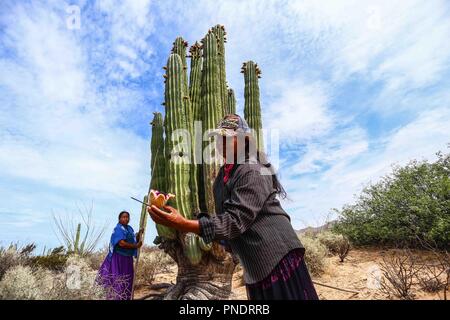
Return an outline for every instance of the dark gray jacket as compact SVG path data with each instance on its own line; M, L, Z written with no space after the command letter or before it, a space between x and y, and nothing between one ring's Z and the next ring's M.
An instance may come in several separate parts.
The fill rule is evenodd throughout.
M264 170L264 165L257 163L241 163L234 166L227 183L223 184L224 166L221 167L213 185L215 201L216 216L204 212L197 215L200 227L200 235L207 243L216 240L227 240L233 253L237 256L244 269L244 279L247 284L255 283L265 278L288 252L295 248L303 248L291 224L289 215L284 211L276 197L276 190L273 184L272 175L263 175L260 170Z

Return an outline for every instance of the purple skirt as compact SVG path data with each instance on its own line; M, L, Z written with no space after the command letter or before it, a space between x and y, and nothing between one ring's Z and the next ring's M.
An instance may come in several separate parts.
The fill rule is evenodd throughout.
M297 248L287 253L269 275L259 282L251 284L246 284L247 296L249 300L317 300L319 299L313 284L303 257L303 249Z
M107 289L107 298L111 300L131 300L132 287L134 274L133 263L133 257L121 255L114 251L110 261L107 256L99 269L96 281L101 285Z

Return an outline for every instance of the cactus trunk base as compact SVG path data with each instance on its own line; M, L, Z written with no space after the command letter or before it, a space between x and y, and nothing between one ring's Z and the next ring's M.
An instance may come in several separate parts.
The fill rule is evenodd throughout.
M165 294L164 300L226 300L230 297L232 286L232 277L238 261L233 261L232 256L216 243L213 244L212 249L208 252L204 253L200 263L196 265L192 265L184 253L182 248L177 240L164 239L159 245L159 248L164 250L168 254L175 260L178 266L178 272L175 284L168 289Z

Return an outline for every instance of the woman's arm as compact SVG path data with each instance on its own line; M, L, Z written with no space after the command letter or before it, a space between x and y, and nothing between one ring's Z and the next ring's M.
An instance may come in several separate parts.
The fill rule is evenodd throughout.
M180 215L177 210L169 206L163 207L172 213L169 214L153 206L147 210L155 222L185 232L193 232L200 235L206 243L216 240L227 240L235 238L247 230L262 208L265 202L272 191L271 186L272 181L271 176L265 176L255 169L247 172L236 181L231 193L231 198L224 202L224 214L210 216L204 213L200 214L198 220L189 220Z
M168 227L174 228L180 231L187 232L192 232L197 234L201 233L200 232L199 220L190 220L183 217L178 211L178 210L170 206L163 206L169 213L163 211L153 205L148 208L148 212L156 223L164 225Z
M121 248L128 249L136 249L141 247L142 246L142 242L140 240L139 242L135 244L127 242L124 240L120 240L118 243L118 244Z
M206 243L215 240L228 240L236 238L247 230L251 226L257 215L262 209L267 199L272 191L271 185L272 181L271 176L262 175L258 170L252 170L247 172L236 181L231 193L230 199L227 199L224 203L224 214L209 216L203 213L199 219L200 234Z

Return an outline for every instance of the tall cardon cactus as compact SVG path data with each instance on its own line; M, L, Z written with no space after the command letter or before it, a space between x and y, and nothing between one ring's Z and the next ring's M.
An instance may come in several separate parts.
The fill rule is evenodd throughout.
M204 135L208 130L216 128L219 121L225 114L236 113L236 97L233 89L227 87L225 61L226 32L222 25L216 25L211 28L200 42L196 42L189 49L189 55L186 56L187 42L181 37L176 38L166 65L164 77L165 88L163 105L165 109L164 124L160 113L155 113L152 123L151 164L152 173L151 188L176 195L169 203L188 219L195 219L198 212L207 212L211 215L215 215L215 208L213 186L222 162L221 156L216 154L214 138ZM230 293L233 271L237 262L217 241L206 244L200 236L194 233L186 233L157 225L158 235L154 242L177 262L178 268L177 283L165 294L165 299L227 299ZM255 63L249 61L244 64L243 69L245 81L245 103L244 116L258 135L262 127L258 80L260 72ZM190 72L188 78L188 66L186 57L190 58ZM195 122L202 124L200 130L195 130ZM257 136L261 149L262 137Z

